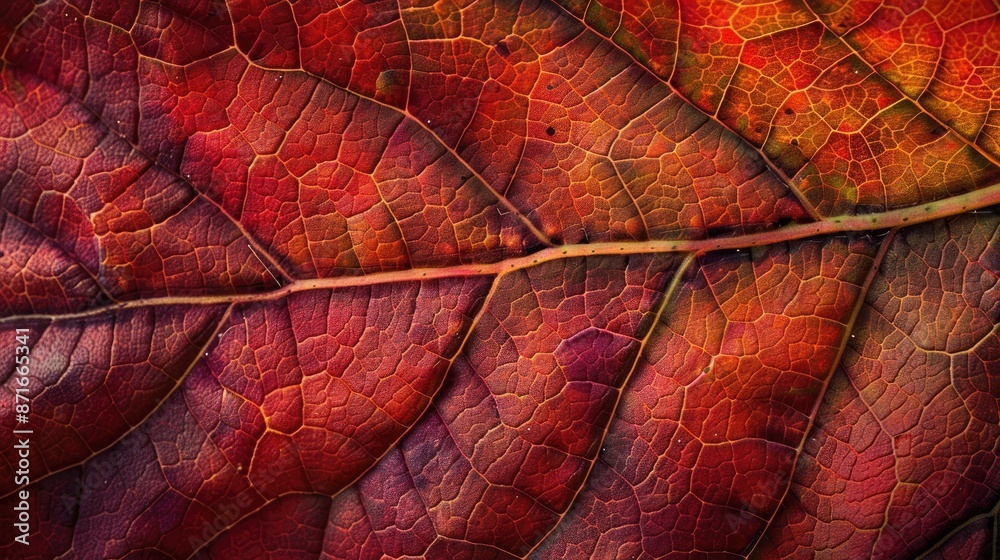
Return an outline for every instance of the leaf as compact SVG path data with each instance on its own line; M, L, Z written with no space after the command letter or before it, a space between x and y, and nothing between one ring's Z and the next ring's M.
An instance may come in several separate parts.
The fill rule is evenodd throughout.
M13 558L323 558L995 557L1000 485L1000 298L1000 153L996 113L998 8L990 2L666 1L289 2L278 0L16 1L0 9L0 350L2 429L0 555ZM29 481L17 476L19 429L30 429ZM14 540L22 491L31 507L26 546ZM27 389L15 361L22 344L30 357ZM13 412L30 398L28 422Z

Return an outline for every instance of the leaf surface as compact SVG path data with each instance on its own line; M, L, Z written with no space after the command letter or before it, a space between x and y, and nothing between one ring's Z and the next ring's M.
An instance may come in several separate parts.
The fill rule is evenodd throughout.
M1000 204L998 8L991 2L640 0L443 2L232 0L133 2L17 0L0 9L0 399L8 412L18 403L17 328L28 332L32 443L30 485L15 481L18 456L8 451L0 462L0 555L14 558L911 558L995 558L1000 480L1000 341L997 337ZM32 496L29 547L14 542L13 517L20 489ZM25 423L5 411L0 444L11 451Z

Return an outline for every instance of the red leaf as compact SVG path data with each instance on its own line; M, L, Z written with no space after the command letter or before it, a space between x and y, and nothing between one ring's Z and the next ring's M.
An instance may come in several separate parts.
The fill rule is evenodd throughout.
M342 2L17 0L0 9L0 394L6 412L0 419L0 556L15 558L292 558L931 557L994 557L1000 492L1000 340L996 338L1000 184L998 9L992 2L641 0L398 3L380 0Z

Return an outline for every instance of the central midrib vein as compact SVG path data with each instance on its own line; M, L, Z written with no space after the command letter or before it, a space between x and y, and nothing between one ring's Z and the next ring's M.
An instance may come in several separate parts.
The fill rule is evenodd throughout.
M880 230L919 224L1000 204L1000 182L972 192L920 205L871 214L832 217L816 222L795 224L776 229L738 236L691 240L657 240L609 242L565 245L546 248L532 254L491 263L458 265L372 273L368 275L296 280L277 290L255 293L154 297L121 302L73 313L16 315L0 319L0 325L29 320L64 320L87 317L129 308L170 305L212 305L267 301L281 298L296 292L321 289L338 289L401 282L410 282L458 277L499 275L503 273L561 259L594 256L672 253L703 253L713 251L749 248L831 234Z

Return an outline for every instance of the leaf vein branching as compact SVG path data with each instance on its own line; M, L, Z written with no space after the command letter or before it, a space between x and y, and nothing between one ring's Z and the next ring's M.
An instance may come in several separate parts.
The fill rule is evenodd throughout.
M879 249L873 260L857 295L857 299L841 336L840 345L827 373L809 416L809 422L802 434L790 471L787 476L785 488L774 510L760 530L755 541L750 545L745 557L751 558L759 545L766 540L764 537L770 529L790 494L799 460L816 424L816 419L823 405L826 393L832 379L836 373L842 358L851 338L857 318L865 304L868 293L881 267L882 262L895 237L896 230L892 230L881 242Z
M705 253L714 251L740 249L768 245L826 235L889 229L918 224L1000 204L1000 182L988 187L931 203L873 214L840 216L813 223L796 224L771 230L737 236L690 240L660 240L589 243L551 247L532 254L491 263L458 265L432 268L419 268L372 273L368 275L296 280L277 290L265 292L187 296L167 296L138 299L72 313L58 314L23 314L0 318L0 327L22 320L57 320L89 317L111 310L159 305L215 304L266 301L284 297L295 292L319 289L336 289L399 282L415 282L445 278L495 275L565 258L574 258L590 256L668 253Z
M653 339L665 311L673 300L687 271L695 260L695 254L688 254L679 264L664 292L653 319L647 331L640 341L640 346L627 373L619 385L615 402L610 409L606 425L602 427L600 440L595 448L599 451L587 468L587 473L581 480L589 480L616 414L626 387L643 361L649 341ZM539 540L524 557L528 557L556 531L586 486L585 482L579 486L569 502L566 509L557 519L556 523Z
M176 392L180 389L188 375L195 368L207 351L215 342L220 330L228 322L233 306L228 306L220 316L217 322L206 335L205 341L198 349L191 360L177 378L173 386L161 397L157 397L155 404L144 417L135 422L133 426L121 433L117 438L101 448L98 452L103 452L112 448L138 429L145 425L150 418L159 411L162 405ZM54 475L86 463L93 458L96 454L35 477L32 483L36 484ZM7 497L18 490L14 489L9 493L0 495L0 499Z
M716 115L707 113L692 103L688 97L682 94L672 82L672 80L665 80L656 74L633 55L612 40L608 40L609 43L635 63L645 69L669 88L673 93L728 132L734 135L753 149L770 171L783 182L783 183L795 197L807 214L814 220L821 220L822 218L805 196L795 185L790 177L774 164L768 156L754 147L728 125L719 119ZM594 32L592 27L574 13L559 5L562 10L570 17L575 19ZM676 59L673 71L676 75Z

